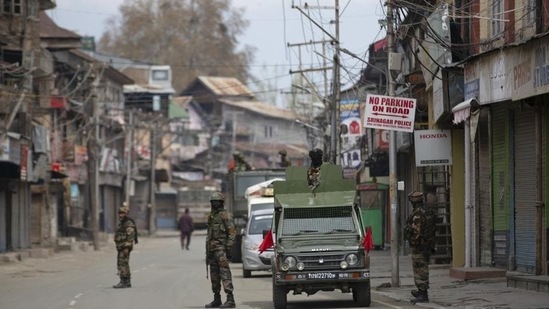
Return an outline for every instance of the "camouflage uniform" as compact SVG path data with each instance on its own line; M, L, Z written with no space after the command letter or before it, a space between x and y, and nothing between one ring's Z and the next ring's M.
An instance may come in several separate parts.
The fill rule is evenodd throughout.
M291 162L289 161L287 157L287 153L286 150L283 149L278 152L280 156L281 161L280 164L283 168L291 166Z
M220 306L220 299L221 283L226 294L227 292L227 302L220 307L223 308L233 308L234 306L232 275L230 269L227 255L230 251L235 241L236 235L236 230L231 214L221 206L219 209L212 206L212 211L208 218L208 223L206 245L207 262L209 265L211 284L215 299L212 303L206 305L207 308ZM211 202L216 201L223 201L223 195L219 192L214 192L211 198Z
M429 263L431 255L434 250L436 242L435 236L436 232L435 218L436 216L435 212L424 204L422 200L423 195L419 192L414 192L408 196L413 205L414 209L408 217L404 230L404 234L405 238L409 243L412 250L412 259L415 284L418 290L412 291L412 295L417 298L412 302L428 302L429 276Z
M235 165L233 171L247 171L252 170L252 169L251 165L247 162L239 152L235 152L234 154L233 152L233 158Z
M117 264L118 274L120 277L120 283L114 286L116 288L120 288L131 287L131 275L129 263L130 256L134 243L136 240L136 226L134 221L130 218L127 215L130 209L127 206L120 208L119 213L123 213L127 214L120 221L114 236L117 252Z
M313 192L319 185L321 181L321 177L320 173L323 162L323 152L320 148L315 148L309 152L309 156L311 160L311 164L307 172L308 185Z

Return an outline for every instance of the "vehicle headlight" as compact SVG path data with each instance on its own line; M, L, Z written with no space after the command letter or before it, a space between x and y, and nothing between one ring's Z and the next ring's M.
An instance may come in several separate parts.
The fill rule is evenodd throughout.
M302 262L298 262L297 264L297 268L300 272L301 271L305 268L305 264Z
M347 265L353 266L357 265L359 261L357 254L352 253L347 255L345 261L349 264Z
M288 266L288 268L295 268L297 263L297 262L296 258L292 256L289 256L284 259L283 264L287 264Z
M340 264L341 269L347 269L349 265L346 261L341 261Z

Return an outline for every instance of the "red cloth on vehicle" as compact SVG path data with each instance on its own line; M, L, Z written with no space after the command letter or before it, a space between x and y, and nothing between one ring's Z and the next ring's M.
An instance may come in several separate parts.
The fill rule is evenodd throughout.
M368 227L364 238L363 243L364 250L369 253L369 252L374 246L373 242L372 235L371 227Z
M274 244L272 234L272 230L269 230L264 237L262 242L259 247L259 252L260 254L266 250L274 246Z

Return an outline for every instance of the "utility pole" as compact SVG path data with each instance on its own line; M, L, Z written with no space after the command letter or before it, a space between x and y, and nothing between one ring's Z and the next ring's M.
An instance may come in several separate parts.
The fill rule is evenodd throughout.
M301 7L294 5L291 7L298 10L330 38L334 44L335 50L333 58L333 70L334 76L332 88L332 97L330 109L330 155L330 162L337 164L338 160L339 137L340 101L340 80L339 33L339 0L335 0L335 7L321 6L317 6L305 5L305 9L335 9L335 18L334 22L335 26L335 36L329 33L318 23L311 18L309 14L305 13ZM322 68L320 69L315 69L301 70L301 72L306 72L324 70L327 68Z
M394 130L389 130L389 172L391 211L391 245L392 267L391 287L400 287L399 268L399 249L397 223L398 215L397 206L398 202L397 197L397 172L396 165L397 163L396 134ZM388 57L392 57L394 49L394 28L393 22L394 18L393 13L393 5L392 0L387 0L387 27ZM388 95L391 97L395 96L395 87L389 65L392 61L388 61L387 68L388 90Z
M91 84L91 101L88 110L88 118L92 126L93 134L90 133L87 144L88 160L87 164L88 170L88 195L89 207L91 214L90 219L94 249L94 251L100 251L99 240L99 226L98 222L99 196L98 180L99 160L99 122L98 111L97 88L100 78L94 63L91 63L91 70L94 71L94 78Z
M335 7L335 53L333 57L334 67L334 77L332 99L331 129L331 133L330 152L331 150L330 161L334 164L338 164L339 149L339 140L340 112L340 78L339 35L339 0L335 0Z
M129 117L128 134L127 143L128 154L126 162L126 168L125 197L125 202L128 207L130 207L130 196L132 176L133 152L133 110L130 110Z
M156 128L157 130L156 123L158 121L153 121L151 135L150 146L151 144L151 161L150 166L151 164L150 179L150 202L149 207L150 211L149 224L149 234L153 236L156 232L156 224L155 226L156 212L155 201L156 183L155 174L156 170L155 166L156 162Z

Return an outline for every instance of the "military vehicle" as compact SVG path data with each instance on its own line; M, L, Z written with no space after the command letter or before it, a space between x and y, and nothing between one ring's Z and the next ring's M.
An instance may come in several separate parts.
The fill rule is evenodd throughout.
M249 187L272 179L279 178L285 179L285 173L284 169L259 169L247 171L233 171L227 174L223 183L223 192L225 196L225 207L233 216L237 232L235 243L231 249L231 262L238 263L242 261L241 251L242 241L242 233L246 226L248 215L248 200L246 196L246 191Z
M340 290L344 293L352 293L353 299L359 307L369 307L371 303L370 276L369 268L370 260L368 253L364 248L366 233L359 207L355 202L356 188L354 180L342 178L342 169L339 165L323 164L320 171L320 184L313 190L308 186L307 167L287 167L286 181L274 181L275 211L272 226L272 233L274 237L274 255L272 259L272 295L275 309L285 309L287 305L287 294L292 290L294 295L304 293L311 295L319 291L329 291Z

